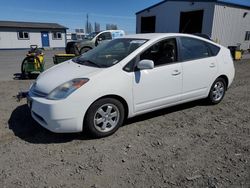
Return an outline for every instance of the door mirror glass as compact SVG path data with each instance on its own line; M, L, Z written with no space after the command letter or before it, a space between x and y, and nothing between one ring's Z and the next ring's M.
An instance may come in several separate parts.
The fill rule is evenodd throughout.
M149 69L153 69L154 67L154 62L151 60L146 59L139 61L139 62L137 66L138 69L142 70Z

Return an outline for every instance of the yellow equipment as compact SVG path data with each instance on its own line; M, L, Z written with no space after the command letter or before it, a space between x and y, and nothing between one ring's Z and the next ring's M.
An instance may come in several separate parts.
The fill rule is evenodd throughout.
M21 72L23 77L27 77L26 76L30 77L32 72L39 72L39 73L44 71L44 54L40 49L39 50L37 45L31 45L30 48L29 52L26 55L26 56L23 61L21 67Z

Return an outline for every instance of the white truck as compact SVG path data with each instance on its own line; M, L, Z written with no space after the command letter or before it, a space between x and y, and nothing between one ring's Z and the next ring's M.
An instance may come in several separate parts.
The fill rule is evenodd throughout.
M79 55L84 53L94 48L101 43L105 42L118 38L125 36L125 32L122 30L104 30L106 31L96 32L90 33L90 34L86 36L84 40L76 41L72 41L67 43L66 49L66 53L68 54L72 54Z

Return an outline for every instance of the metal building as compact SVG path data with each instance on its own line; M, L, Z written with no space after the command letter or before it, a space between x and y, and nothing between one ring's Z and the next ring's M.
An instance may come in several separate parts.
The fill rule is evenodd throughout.
M65 27L56 23L47 23L25 22L3 21L0 21L0 49L25 49L30 47L30 45L38 45L38 47L47 48L64 48L66 44L66 30L69 29Z
M164 0L164 1L140 11L136 13L137 20L136 21L136 32L139 33L164 32L196 33L202 33L206 34L219 43L225 46L235 46L240 45L240 48L245 50L250 48L250 0Z

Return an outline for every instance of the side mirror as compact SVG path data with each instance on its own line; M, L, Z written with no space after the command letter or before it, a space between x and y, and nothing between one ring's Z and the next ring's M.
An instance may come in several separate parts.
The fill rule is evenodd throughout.
M97 46L101 43L103 39L101 37L98 37L97 39L96 37L95 46Z
M146 59L139 61L139 63L137 64L137 68L141 70L149 69L153 69L154 67L154 62L151 60Z

